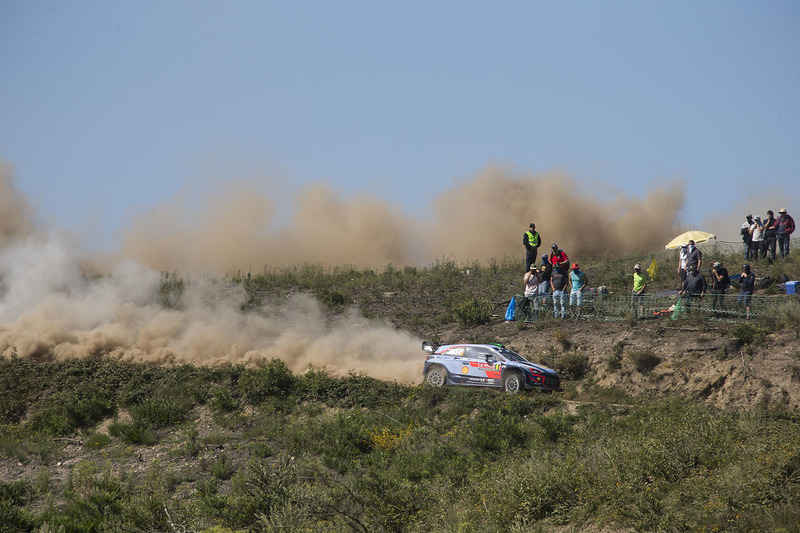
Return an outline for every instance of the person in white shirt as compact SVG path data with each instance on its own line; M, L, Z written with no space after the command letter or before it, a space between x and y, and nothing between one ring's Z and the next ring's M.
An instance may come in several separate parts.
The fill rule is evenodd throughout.
M525 286L524 296L520 305L520 310L523 320L530 320L536 317L538 310L538 303L539 285L542 280L535 263L531 263L529 270L525 275L523 279ZM533 311L531 311L531 302L533 302Z
M751 256L751 260L757 261L761 252L762 242L764 239L764 226L759 216L755 216L754 222L750 227L750 233L752 237Z

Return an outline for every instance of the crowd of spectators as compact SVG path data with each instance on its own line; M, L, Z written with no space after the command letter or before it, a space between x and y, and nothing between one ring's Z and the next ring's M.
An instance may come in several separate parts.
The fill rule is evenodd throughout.
M588 276L580 268L576 261L571 264L566 252L555 243L551 245L550 253L541 255L541 266L537 266L536 259L542 236L535 230L535 224L531 223L523 238L523 243L526 249L524 284L524 295L519 307L519 316L527 320L535 318L541 313L550 313L547 309L552 301L552 315L558 318L581 317L584 293L589 285ZM755 288L755 276L748 262L766 258L771 264L779 256L782 260L789 255L790 238L796 227L792 218L783 207L776 218L772 210L768 210L765 219L748 214L741 229L745 259L739 279L740 287L737 303L744 317L750 318L752 296ZM681 284L678 293L685 311L690 312L693 307L699 307L699 303L708 291L711 295L711 312L713 316L722 316L725 312L725 295L731 285L731 276L721 262L717 261L712 264L708 281L702 272L703 254L692 239L679 249L677 273ZM631 300L632 315L637 319L645 315L644 297L649 279L642 272L641 266L637 263L634 267Z
M744 245L744 260L757 262L761 259L766 259L772 264L778 254L782 260L789 255L791 234L795 231L795 224L793 218L788 214L786 208L781 208L776 219L772 210L768 210L766 216L763 220L757 215L747 214L745 222L741 226L741 234ZM776 244L778 253L776 255Z

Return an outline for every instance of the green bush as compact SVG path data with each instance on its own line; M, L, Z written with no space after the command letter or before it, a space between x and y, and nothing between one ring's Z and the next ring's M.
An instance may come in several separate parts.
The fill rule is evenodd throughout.
M586 376L590 368L588 355L576 352L572 352L563 355L560 359L558 369L561 375L570 380L580 380Z
M646 349L629 352L628 357L636 370L640 373L645 374L651 372L654 368L660 364L662 359L651 349Z
M266 362L261 361L257 369L251 369L243 373L238 382L239 387L247 401L254 405L258 405L270 397L284 397L292 393L296 385L296 379L284 361L277 359L272 359Z
M324 288L316 292L318 300L329 308L336 308L344 306L348 301L348 297L342 292L338 290L332 290Z
M29 482L25 480L9 482L0 481L0 532L18 532L33 531L35 522L34 517L24 508L33 494L33 490Z
M192 399L186 396L176 395L165 391L160 394L146 399L140 403L131 407L130 412L135 422L145 426L152 426L156 428L169 426L184 421L193 405Z
M494 307L487 299L471 296L463 296L461 300L455 304L452 310L460 326L465 327L469 327L488 323L490 321L492 312Z
M111 441L110 437L104 433L95 432L86 436L84 440L84 447L88 450L96 450L101 449L109 445Z
M46 405L32 414L29 426L35 431L42 431L55 436L63 436L72 434L76 429L89 427L109 416L113 415L116 411L115 405L105 397L103 392L89 387L60 395L48 401Z
M738 324L732 329L731 334L745 344L757 343L763 341L765 337L769 334L769 330L765 327L756 325L751 323L744 322Z
M155 444L156 440L154 432L147 426L140 423L130 423L112 422L109 427L109 434L114 437L118 438L127 444L138 445L144 445L149 446Z

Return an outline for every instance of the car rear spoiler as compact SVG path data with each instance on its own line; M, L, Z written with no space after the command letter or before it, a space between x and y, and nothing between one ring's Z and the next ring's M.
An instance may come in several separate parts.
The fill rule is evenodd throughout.
M436 351L441 345L435 342L429 341L423 341L422 344L422 350L432 354L436 352Z

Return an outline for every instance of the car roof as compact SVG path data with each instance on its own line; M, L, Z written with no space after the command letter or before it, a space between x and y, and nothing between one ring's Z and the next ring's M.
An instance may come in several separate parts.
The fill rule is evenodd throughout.
M504 346L496 344L480 344L462 343L464 344L458 343L460 344L452 344L442 345L438 347L437 352L448 349L452 348L461 347L474 347L487 348L494 349L503 348Z

